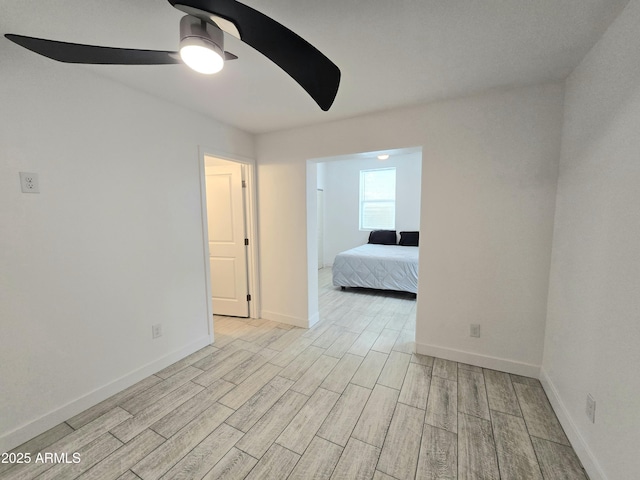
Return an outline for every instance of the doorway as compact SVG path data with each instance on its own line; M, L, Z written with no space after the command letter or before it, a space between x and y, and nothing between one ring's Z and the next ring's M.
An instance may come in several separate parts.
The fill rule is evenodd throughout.
M331 281L330 272L335 256L339 253L367 243L370 231L359 227L360 209L360 172L364 170L394 168L396 172L395 207L395 231L420 231L420 216L422 176L422 147L409 147L392 150L365 152L307 160L307 264L309 317L315 321L320 317L319 286Z
M257 301L259 297L257 274L257 246L256 237L254 163L247 159L230 158L215 154L205 153L200 156L202 219L206 292L209 317L213 319L214 315L259 318L259 313Z

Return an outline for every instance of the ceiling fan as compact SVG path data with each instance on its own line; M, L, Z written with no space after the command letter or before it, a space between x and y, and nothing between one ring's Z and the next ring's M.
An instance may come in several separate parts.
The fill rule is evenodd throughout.
M238 57L224 50L224 32L235 36L267 57L293 78L314 100L324 112L330 108L336 96L340 80L340 69L311 44L276 21L256 10L234 0L168 0L171 5L187 14L180 22L180 52L117 48L69 43L6 33L5 37L15 43L36 53L61 62L88 64L137 65L186 64L198 72L211 74L221 70L225 60L232 60Z

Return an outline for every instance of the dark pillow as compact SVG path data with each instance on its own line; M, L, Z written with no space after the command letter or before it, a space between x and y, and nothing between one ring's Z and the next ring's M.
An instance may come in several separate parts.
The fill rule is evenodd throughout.
M404 232L400 232L400 238L399 245L408 246L419 246L419 231L406 231Z
M368 244L396 245L397 241L396 230L375 230L370 232Z

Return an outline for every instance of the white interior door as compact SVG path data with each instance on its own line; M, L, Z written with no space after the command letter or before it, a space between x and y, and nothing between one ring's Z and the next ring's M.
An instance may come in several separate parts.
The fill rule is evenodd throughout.
M247 269L247 258L245 240L245 214L242 181L242 165L227 161L224 166L209 166L205 167L209 247L209 254L213 313L217 315L249 317Z

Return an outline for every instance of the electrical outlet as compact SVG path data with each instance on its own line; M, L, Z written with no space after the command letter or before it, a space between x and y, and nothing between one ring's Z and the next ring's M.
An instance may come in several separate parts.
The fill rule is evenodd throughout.
M39 187L38 174L36 173L23 172L19 172L20 177L21 189L22 193L40 193Z
M154 339L158 338L162 336L162 325L160 324L154 324L156 325L152 325L152 338Z
M471 324L470 327L470 336L473 337L479 338L480 336L480 324Z
M595 399L590 395L592 394L588 394L586 400L586 414L592 423L595 423L595 415L596 403Z

